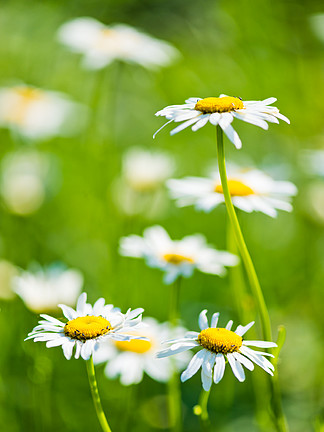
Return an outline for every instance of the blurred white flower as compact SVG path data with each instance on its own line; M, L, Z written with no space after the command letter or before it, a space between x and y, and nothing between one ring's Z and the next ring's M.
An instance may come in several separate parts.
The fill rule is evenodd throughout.
M58 264L54 264L44 269L38 266L33 271L22 271L20 275L15 277L12 282L14 291L21 297L27 307L34 312L38 313L42 311L56 311L59 303L63 303L69 306L74 306L79 295L83 284L83 276L78 270L70 269L66 269Z
M138 148L131 148L123 155L122 170L122 175L125 179L128 185L133 189L137 191L146 191L153 190L162 185L166 179L170 177L174 171L175 166L173 158L168 154L156 151L149 151Z
M324 43L324 13L317 13L309 16L309 20L311 28L319 40Z
M10 300L15 297L15 293L12 289L12 281L14 277L18 275L18 270L13 264L8 261L4 260L0 260L0 299L6 300Z
M5 156L1 164L0 193L2 198L11 212L21 215L28 215L38 210L45 199L47 187L50 185L51 181L49 174L51 168L52 162L51 158L47 155L32 151L32 152L22 151L14 153L10 153Z
M89 16L72 20L62 25L58 31L58 37L59 41L69 47L72 51L83 54L83 65L89 69L99 69L105 67L115 60L121 60L132 63L136 63L150 69L166 66L173 62L175 58L179 55L178 51L169 43L156 39L129 26L122 24L118 24L107 26Z
M166 358L161 361L156 358L156 353L162 349L161 343L169 339L179 337L186 331L183 327L172 327L168 322L159 324L154 318L145 317L142 322L145 326L140 330L131 334L147 337L147 340L133 339L129 341L122 341L106 340L100 343L98 350L94 354L94 364L107 362L105 369L105 373L108 378L115 378L120 375L120 380L123 385L127 385L136 384L142 381L144 373L148 375L153 379L160 382L167 382L175 371L183 370L184 366L190 361L191 356L184 355L178 357L175 363Z
M83 293L78 297L76 310L64 304L58 304L68 322L64 322L45 314L41 314L42 319L25 340L33 339L35 343L39 341L46 342L46 348L61 346L65 357L68 361L73 355L76 359L80 357L88 361L98 347L100 342L106 338L110 338L114 340L125 341L142 337L132 335L131 332L141 327L141 323L143 308L138 308L133 310L129 309L126 314L122 314L119 309L110 304L105 305L105 298L99 298L92 307L87 301L87 294Z
M191 126L192 131L196 131L204 126L209 122L215 126L219 125L232 143L239 149L242 145L241 140L231 124L235 118L255 125L267 130L268 126L267 122L275 123L279 123L279 119L283 120L288 123L290 123L289 119L281 114L278 108L271 106L277 99L273 97L260 101L243 101L238 97L232 97L222 94L218 97L197 98L193 97L186 100L185 104L168 106L157 112L155 116L164 116L168 121L153 135L153 139L157 133L168 124L172 122L181 122L181 124L172 130L169 134L173 135Z
M300 152L299 159L301 167L304 171L309 173L313 175L324 177L324 149L320 149L316 150L304 150Z
M241 169L235 168L228 171L228 185L234 206L246 212L259 211L272 217L277 217L277 210L293 211L290 202L292 196L296 195L297 189L295 185L287 181L276 181L266 174L256 169ZM208 178L196 177L188 177L180 180L172 179L168 180L167 184L171 197L176 200L177 205L180 207L192 205L198 210L209 212L220 204L224 202L224 197L220 177L218 172L213 172Z
M10 128L25 137L32 140L45 139L49 138L53 136L67 135L74 131L76 116L77 114L80 125L80 115L84 116L84 108L77 104L72 102L63 94L56 92L44 90L24 84L0 88L0 126Z
M204 310L200 313L198 322L201 332L190 331L181 338L168 341L172 346L158 353L158 358L163 358L184 352L196 347L202 348L194 355L187 368L181 375L181 381L183 382L191 378L201 367L201 377L203 389L209 391L213 381L217 384L220 382L224 375L226 363L228 362L236 378L242 383L245 379L244 366L251 371L254 370L254 362L269 374L273 376L274 366L265 356L274 356L271 354L262 352L249 348L249 346L263 348L268 348L277 347L276 343L269 341L249 341L243 339L244 334L254 325L253 321L245 326L239 325L234 332L231 330L233 323L231 319L224 328L217 327L219 313L213 313L210 327L206 315L208 310Z
M187 278L191 277L196 268L202 272L222 276L226 274L225 266L234 266L238 264L238 257L232 254L224 251L218 251L207 244L204 235L198 234L184 237L182 240L173 241L163 227L159 226L154 226L144 230L143 237L136 235L121 238L120 243L120 254L126 256L138 258L144 258L148 266L161 269L165 273L164 278L164 283L170 284L176 280L179 276L183 276Z

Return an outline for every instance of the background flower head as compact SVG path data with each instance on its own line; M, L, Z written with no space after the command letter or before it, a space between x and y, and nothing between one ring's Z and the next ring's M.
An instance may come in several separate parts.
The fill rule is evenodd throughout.
M228 186L234 206L246 212L259 211L272 217L277 217L277 210L292 211L292 206L290 202L293 196L297 194L297 189L295 185L287 181L279 181L273 180L268 174L256 169L233 168L228 170ZM188 177L179 180L175 179L171 179L167 181L167 186L171 197L176 200L177 206L182 207L192 205L198 210L209 212L222 203L224 203L224 196L219 173L215 171L208 177Z
M116 341L108 340L101 342L98 349L94 354L94 363L106 363L105 369L105 373L108 378L115 378L120 375L120 380L123 385L137 384L142 380L145 373L158 382L167 382L171 377L175 371L181 371L190 359L186 354L178 356L175 363L167 358L161 360L156 358L156 353L162 349L162 342L171 338L179 337L185 331L183 327L177 327L171 326L168 322L160 323L155 319L150 317L143 318L143 328L133 333L137 335L146 337L147 340Z
M199 234L184 237L182 240L172 240L164 228L160 226L154 226L144 230L143 237L136 235L124 237L120 240L120 254L126 256L138 258L144 258L148 266L161 269L165 273L164 278L164 283L169 284L173 282L180 276L191 277L196 268L202 272L222 276L226 274L225 266L235 266L238 262L238 258L229 252L219 251L208 245L204 236Z

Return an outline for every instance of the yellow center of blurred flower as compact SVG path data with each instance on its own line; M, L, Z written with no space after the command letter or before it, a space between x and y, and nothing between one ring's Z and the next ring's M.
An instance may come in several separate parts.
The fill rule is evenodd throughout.
M184 256L179 254L173 253L168 253L163 255L163 259L169 263L175 265L179 265L183 263L188 263L193 264L194 262L194 260L192 258Z
M208 328L201 331L198 337L198 343L204 348L212 352L217 353L221 353L225 354L234 352L239 350L242 345L243 340L241 336L237 335L235 332L228 330L224 328Z
M83 317L79 317L67 322L64 328L65 335L73 339L77 339L83 341L96 338L103 335L108 333L112 328L110 322L104 318L100 316L85 316Z
M195 106L195 110L200 111L205 114L210 113L208 114L219 112L217 113L222 113L240 109L244 109L244 105L240 98L227 96L225 97L209 97L198 101Z
M153 345L151 340L132 339L129 341L114 341L115 346L120 350L123 351L128 351L136 353L141 354L148 352L152 347ZM138 333L132 332L127 332L127 334L130 334L139 336L143 336Z
M13 88L14 94L18 97L16 101L12 104L11 109L8 110L6 117L8 121L18 124L22 124L26 116L31 103L39 101L44 99L44 92L38 89L25 86L17 87Z
M229 191L231 196L246 196L251 195L256 193L250 187L246 185L242 182L238 180L228 180L228 185ZM223 194L223 188L221 184L217 184L214 190L215 192Z

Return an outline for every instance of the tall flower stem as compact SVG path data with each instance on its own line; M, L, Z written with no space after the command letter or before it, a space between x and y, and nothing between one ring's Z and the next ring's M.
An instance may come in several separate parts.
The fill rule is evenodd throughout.
M219 125L217 127L217 146L218 164L221 181L226 207L230 222L232 226L237 244L249 281L254 299L255 299L260 316L262 329L263 338L271 342L272 338L270 319L261 288L253 263L245 242L232 202L227 181L224 146L223 139L223 132Z
M173 365L174 371L168 383L168 407L170 426L174 432L182 432L182 421L181 394L179 374L175 370L175 364L173 360ZM174 328L178 323L180 316L180 297L181 281L181 277L179 277L170 288L171 288L169 308L169 321Z
M263 337L265 340L272 341L272 336L271 325L269 315L258 278L250 255L245 242L236 214L231 198L228 186L225 161L225 153L223 139L223 132L219 125L217 127L217 150L218 164L221 181L226 207L230 222L232 226L238 249L240 253L250 283L252 294L254 298L260 315ZM270 387L272 396L271 405L273 413L273 421L278 432L288 432L288 427L283 413L277 370L273 379L269 375L270 383Z
M94 365L92 355L89 360L86 361L87 370L90 387L93 400L97 416L103 432L111 432L110 428L102 407L100 398L98 390L97 381L96 381Z
M207 407L210 393L210 389L209 391L202 390L199 399L199 403L194 408L194 414L195 414L200 417L201 429L205 432L210 432L211 430L211 425L210 421Z

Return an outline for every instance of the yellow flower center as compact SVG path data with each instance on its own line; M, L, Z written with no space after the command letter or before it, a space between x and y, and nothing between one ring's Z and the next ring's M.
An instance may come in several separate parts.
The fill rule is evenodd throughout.
M45 96L44 92L38 89L33 88L31 87L24 86L20 87L16 87L12 89L19 99L12 105L11 109L8 110L6 117L6 120L19 125L23 123L26 116L31 103L41 101Z
M163 255L163 259L169 263L175 265L179 265L183 263L188 263L193 264L194 262L194 260L192 258L184 256L180 254L172 253L168 253Z
M100 316L85 316L83 317L79 317L67 322L64 328L65 335L73 339L77 339L83 341L91 339L94 339L107 333L112 329L110 322L104 318Z
M198 337L198 341L201 346L206 349L217 354L219 353L226 354L234 352L239 350L242 345L243 340L241 336L237 335L235 332L228 330L224 328L208 328L201 331Z
M209 97L198 101L195 106L195 110L200 111L205 114L210 113L208 114L219 112L217 113L222 113L240 109L244 109L244 105L240 98L227 96L225 97Z
M228 185L229 191L231 196L246 196L250 195L255 194L255 193L252 188L246 185L242 182L238 180L228 180ZM215 192L223 194L223 188L221 184L217 184L214 190Z
M132 339L129 341L114 341L115 346L120 350L123 351L128 351L136 353L141 354L148 352L152 347L153 345L152 341L148 338L150 340ZM145 336L134 332L127 332L127 334L131 334L139 336Z

